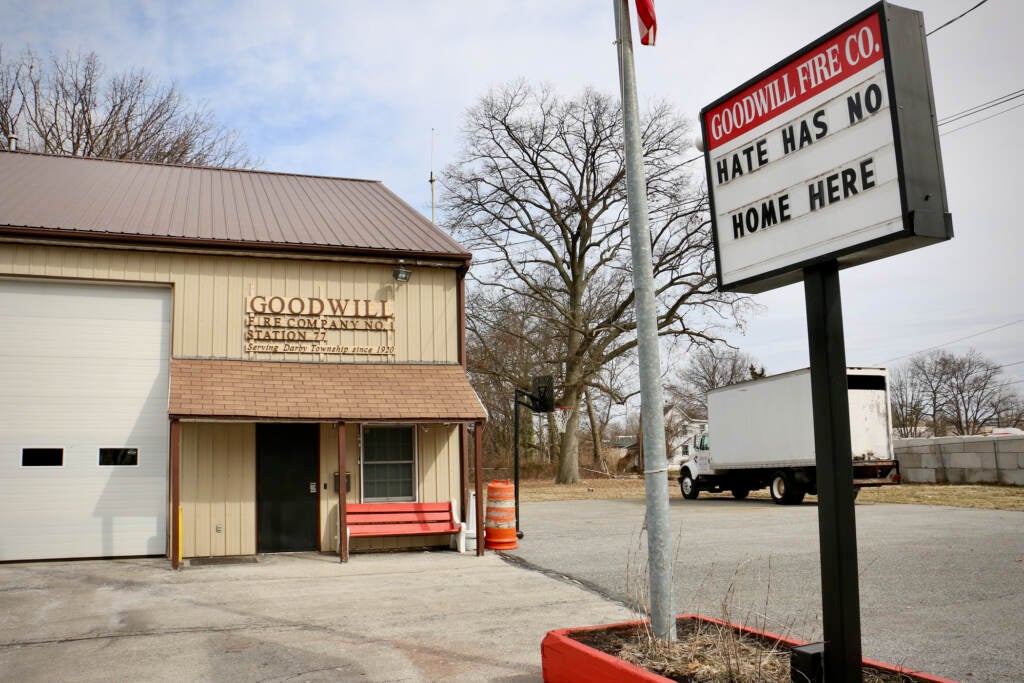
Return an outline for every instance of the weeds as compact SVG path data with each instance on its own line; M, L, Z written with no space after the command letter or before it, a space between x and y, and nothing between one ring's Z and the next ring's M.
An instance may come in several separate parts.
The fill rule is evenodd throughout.
M689 683L791 683L789 646L782 637L765 637L735 629L730 623L747 623L763 633L768 629L772 568L770 556L767 567L767 584L760 610L749 608L737 616L736 605L743 604L741 588L748 565L742 564L735 569L727 589L719 602L720 622L683 619L677 622L677 640L671 642L655 638L650 620L643 618L650 610L646 554L643 544L646 528L646 521L627 550L626 582L630 605L639 618L637 624L618 628L582 632L573 636L590 646L618 657L634 665L674 680ZM864 683L898 683L915 681L913 677L865 668L862 673ZM681 530L677 535L672 567L678 566ZM697 595L702 596L710 575L699 584Z

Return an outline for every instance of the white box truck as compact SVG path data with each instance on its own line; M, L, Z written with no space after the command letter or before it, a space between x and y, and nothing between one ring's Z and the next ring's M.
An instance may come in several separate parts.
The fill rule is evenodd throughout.
M712 390L708 395L708 432L695 436L689 456L681 465L679 481L683 497L695 500L701 491L716 492L730 491L735 498L744 499L750 491L768 487L773 500L780 504L799 504L807 493L817 495L816 468L810 370L804 369ZM851 427L852 458L855 492L861 487L899 483L899 466L893 455L888 376L886 369L850 367L847 372Z

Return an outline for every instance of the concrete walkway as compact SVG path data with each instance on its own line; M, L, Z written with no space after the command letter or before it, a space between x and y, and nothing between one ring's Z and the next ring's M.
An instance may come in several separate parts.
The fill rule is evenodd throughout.
M380 681L541 681L540 642L548 629L622 621L633 618L627 609L572 584L508 564L490 551L484 557L440 551L353 556L348 565L339 564L335 556L309 553L262 556L258 563L201 566L174 572L165 559L137 559L3 564L0 574L0 679L12 681L281 681L285 680Z

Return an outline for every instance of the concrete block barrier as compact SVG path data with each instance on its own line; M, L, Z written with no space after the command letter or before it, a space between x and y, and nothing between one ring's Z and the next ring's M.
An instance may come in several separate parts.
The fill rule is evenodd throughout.
M895 439L894 446L896 458L900 461L902 478L907 483L979 483L1024 486L1024 436L978 437L943 437L931 439Z

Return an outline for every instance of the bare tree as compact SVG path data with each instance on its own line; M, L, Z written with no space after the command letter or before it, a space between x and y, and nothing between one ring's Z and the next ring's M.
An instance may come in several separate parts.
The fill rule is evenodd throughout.
M28 49L11 61L0 46L0 127L3 133L0 148L6 149L11 136L16 135L21 149L62 155L124 159L191 165L250 167L254 165L236 131L222 127L205 105L191 103L173 83L160 83L142 69L131 69L108 76L96 53L70 53L44 61Z
M529 299L517 295L495 296L491 292L475 289L467 297L467 368L474 387L488 411L488 428L484 434L484 457L489 464L506 466L511 463L514 427L513 396L516 389L529 391L532 377L547 373L544 359L550 354L546 347L550 336L528 315ZM520 449L523 457L536 459L532 418L521 413Z
M608 472L613 464L607 460L603 446L612 418L612 412L615 406L625 406L628 399L638 394L640 389L636 386L635 372L631 372L629 364L633 359L631 355L609 360L585 390L585 397L590 434L593 445L593 464ZM633 382L627 381L629 377Z
M955 434L962 435L981 434L983 426L987 425L997 414L996 407L1003 393L1001 383L998 379L1000 368L997 364L984 358L976 351L972 349L966 354L961 356L950 356L946 366L946 374L944 378L944 402L947 419Z
M948 373L948 365L952 356L944 351L932 351L913 356L908 363L908 371L919 388L926 396L927 404L930 414L930 421L933 435L937 437L945 434L946 395L945 390L945 378Z
M737 349L719 343L698 347L691 353L686 364L676 371L676 381L668 385L668 394L676 406L692 418L706 419L707 395L709 391L743 381L765 376L765 371L752 356Z
M922 384L912 371L911 366L904 366L893 369L890 379L890 395L893 418L893 426L898 436L904 438L920 436L929 413L929 400L928 393Z
M529 314L537 326L550 330L555 344L546 360L561 380L559 404L577 407L585 388L597 384L604 364L635 351L636 341L620 109L614 99L588 88L572 99L562 99L546 88L535 89L520 81L490 92L466 113L460 157L446 169L443 203L449 227L468 247L491 258L470 272L476 286L493 291L523 294L532 302ZM705 194L692 188L683 155L689 130L667 104L653 106L642 124L642 144L651 217L654 274L660 335L713 341L714 324L735 319L737 298L717 292ZM578 427L580 410L572 411L561 446L556 481L569 484L578 480Z
M7 149L11 135L17 135L18 125L25 107L25 102L21 94L22 72L26 67L22 60L8 60L3 44L0 44L0 132L2 136L0 143L0 148Z
M1024 427L1024 399L1009 389L1007 385L1003 385L999 394L993 406L995 413L995 427Z
M904 367L894 370L891 386L892 405L897 432L902 436L913 435L928 416L935 436L942 436L947 429L958 435L980 434L986 426L1012 426L1021 419L1021 399L1001 378L1001 367L971 348L966 354L958 355L942 350L933 351L913 356Z

